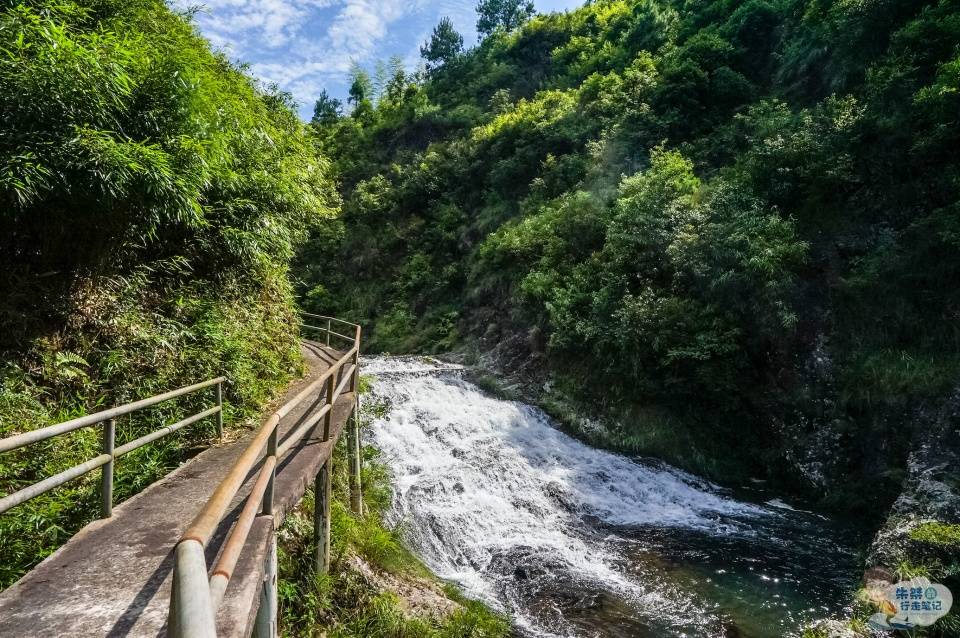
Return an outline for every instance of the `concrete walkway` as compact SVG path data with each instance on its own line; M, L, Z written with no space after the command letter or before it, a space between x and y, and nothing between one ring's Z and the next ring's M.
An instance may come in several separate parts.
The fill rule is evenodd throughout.
M144 491L114 508L112 518L94 521L14 585L0 594L0 637L165 636L175 543L253 436L251 432L233 443L208 449ZM272 518L258 516L217 616L219 636L242 636L248 633L252 603L259 594L264 558L274 532ZM298 502L337 440L356 397L347 391L339 397L333 413L330 442L322 443L312 431L279 462L275 487L275 510L278 522ZM324 372L340 355L334 351L309 342L302 347L310 372L289 388L284 398L268 409L269 414ZM207 565L212 565L223 541L239 513L259 466L254 468L207 549ZM280 439L323 403L307 399L280 422Z

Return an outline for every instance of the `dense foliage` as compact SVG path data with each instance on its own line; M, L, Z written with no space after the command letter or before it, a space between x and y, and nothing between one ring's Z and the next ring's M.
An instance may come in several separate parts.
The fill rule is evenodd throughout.
M365 96L351 114L315 127L318 142L334 161L345 201L342 220L317 234L299 259L308 303L373 327L373 349L437 351L472 347L548 371L562 393L582 400L618 420L613 437L627 450L655 454L722 478L774 477L837 504L879 517L901 481L910 449L936 439L943 427L929 417L956 386L959 369L960 239L960 8L950 0L853 2L822 0L598 0L570 13L537 16L520 25L499 25L472 50L432 60L428 73L397 78L392 90Z
M236 424L258 408L300 365L292 291L287 280L288 262L312 225L337 203L325 162L320 159L286 95L258 84L201 40L187 16L173 14L162 0L32 0L0 3L0 437L17 433L222 374L229 376L227 422ZM97 513L96 473L0 516L0 587L9 584ZM97 455L100 433L94 427L0 457L0 493L6 494ZM120 500L169 471L197 444L211 439L212 425L199 424L122 459L118 465L117 495ZM169 405L118 423L118 444L143 434L212 399L209 393L192 404Z

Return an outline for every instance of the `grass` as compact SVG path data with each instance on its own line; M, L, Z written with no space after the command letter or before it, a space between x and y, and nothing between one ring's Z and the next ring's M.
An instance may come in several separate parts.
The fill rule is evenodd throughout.
M913 351L888 348L864 348L846 366L841 366L840 393L842 400L861 405L872 406L902 403L908 398L935 399L943 396L951 390L960 368L960 358L952 348L944 347L932 352L917 350Z
M960 550L960 525L937 522L936 521L923 523L911 531L910 536L912 540L931 544L944 547L949 547Z
M280 634L287 637L372 638L503 638L509 633L509 622L482 604L463 597L453 585L447 584L437 591L459 604L459 608L446 615L417 616L405 611L403 603L394 592L380 589L355 568L357 558L379 572L404 581L436 581L431 573L404 545L399 533L384 526L383 515L390 506L392 495L389 473L373 447L364 446L362 480L365 515L359 517L350 511L345 439L341 439L334 451L331 514L331 568L328 574L318 574L314 568L315 546L312 527L314 498L309 492L279 530L280 585ZM362 418L367 421L387 408L381 404L364 405ZM369 382L361 380L361 392Z

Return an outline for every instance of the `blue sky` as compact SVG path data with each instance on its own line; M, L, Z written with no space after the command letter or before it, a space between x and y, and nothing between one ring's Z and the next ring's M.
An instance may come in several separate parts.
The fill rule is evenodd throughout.
M171 0L175 7L200 6L196 21L204 35L232 59L250 64L253 74L267 82L274 82L291 93L301 105L301 115L305 118L312 116L312 104L323 88L335 97L345 98L348 86L348 72L353 60L371 70L377 61L400 55L411 70L419 65L419 48L442 16L449 16L469 46L475 43L476 1L426 0ZM534 0L539 12L562 11L579 6L584 0Z

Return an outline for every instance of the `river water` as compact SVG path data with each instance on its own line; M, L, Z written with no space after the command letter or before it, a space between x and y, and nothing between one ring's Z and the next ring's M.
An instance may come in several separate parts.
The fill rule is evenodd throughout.
M794 509L768 495L731 493L665 464L638 461L587 446L556 429L548 416L533 406L491 397L463 378L461 368L429 359L409 357L367 358L362 371L375 377L373 392L362 400L386 405L386 412L371 425L372 440L394 476L395 496L389 522L399 527L410 546L439 577L455 582L468 594L510 614L519 635L543 637L729 637L774 638L797 635L805 622L820 618L841 616L854 585L855 561L844 530L822 517Z

